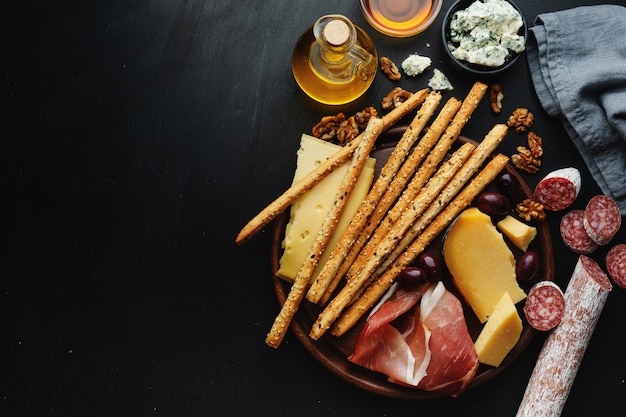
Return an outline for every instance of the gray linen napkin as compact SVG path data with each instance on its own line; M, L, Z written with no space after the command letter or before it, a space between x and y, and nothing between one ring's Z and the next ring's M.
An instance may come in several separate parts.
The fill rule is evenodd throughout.
M620 207L622 215L626 215L626 7L613 5L579 7L537 16L527 43L527 54L529 67L536 93L544 109L552 116L561 120L570 137L573 141L603 193L615 199Z

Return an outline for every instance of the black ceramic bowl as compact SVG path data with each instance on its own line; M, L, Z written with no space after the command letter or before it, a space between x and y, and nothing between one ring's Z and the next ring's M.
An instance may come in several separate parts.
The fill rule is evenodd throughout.
M477 0L457 0L446 13L442 25L442 40L445 52L448 57L458 68L475 76L484 76L500 74L508 69L516 63L523 51L519 53L509 50L509 55L501 66L491 67L470 63L466 61L460 60L453 56L448 45L451 43L450 23L455 12L465 9ZM526 20L524 14L517 4L510 0L507 0L520 14L522 21L522 25L517 34L524 37L524 44L526 44L528 33L528 29Z

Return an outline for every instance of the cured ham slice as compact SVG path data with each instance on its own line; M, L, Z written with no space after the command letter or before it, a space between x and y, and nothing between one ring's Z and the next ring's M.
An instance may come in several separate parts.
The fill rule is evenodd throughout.
M391 382L414 386L427 391L436 391L446 395L456 397L464 390L475 374L478 367L478 358L468 331L460 301L440 282L436 284L425 284L412 290L398 289L380 303L368 319L359 337L354 352L348 359L352 362L372 370L386 374Z
M391 291L392 295L380 303L368 319L359 337L354 352L348 359L352 362L372 370L388 375L390 380L400 383L415 386L423 377L430 358L430 354L427 348L427 337L426 331L419 323L419 319L414 312L405 316L402 320L394 321L412 309L418 302L429 285L425 284L413 290L397 289L397 283Z
M439 282L428 289L422 298L420 315L422 322L431 332L429 347L432 353L430 362L424 378L417 387L429 391L436 391L455 397L463 391L472 379L478 369L478 357L472 340L468 332L461 304L457 297L445 289L443 283Z

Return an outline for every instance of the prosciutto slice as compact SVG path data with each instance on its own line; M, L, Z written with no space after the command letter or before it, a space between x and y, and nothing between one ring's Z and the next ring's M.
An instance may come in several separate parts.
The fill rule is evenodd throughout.
M414 313L406 315L392 325L391 323L412 309L418 302L429 286L425 284L411 291L399 289L394 285L391 295L377 306L366 322L357 342L354 352L348 359L352 362L372 370L386 374L391 380L401 383L416 386L425 374L425 368L428 364L430 357L426 341L429 335L419 322L419 317Z
M429 391L436 391L455 397L461 393L474 376L478 366L478 360L471 338L468 333L460 301L440 282L436 284L425 284L412 290L398 289L390 296L380 303L368 319L359 337L354 352L348 359L352 362L372 370L386 374L391 382L408 385Z
M420 316L422 323L432 332L429 346L432 353L426 376L420 382L418 387L428 391L436 391L455 397L461 393L473 378L478 368L478 357L476 352L465 321L462 306L458 298L444 288L443 283L439 282L428 289L422 298Z

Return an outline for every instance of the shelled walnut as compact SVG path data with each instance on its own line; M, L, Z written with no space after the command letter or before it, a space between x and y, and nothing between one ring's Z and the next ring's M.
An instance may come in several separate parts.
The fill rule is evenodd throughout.
M541 137L532 132L528 132L527 137L528 147L533 157L538 158L542 156L543 154L542 142L543 142Z
M396 81L400 80L402 75L398 69L396 65L390 58L386 57L380 57L380 65L381 71L387 75L390 80Z
M529 173L537 173L541 165L541 161L531 155L530 150L523 146L519 146L517 149L517 154L512 155L511 160L517 169L519 169Z
M504 99L504 95L502 92L501 86L497 84L493 84L490 90L490 108L494 114L499 114L502 109L502 100Z
M340 144L344 144L352 140L362 131L366 128L371 117L375 117L379 114L376 109L370 106L348 118L342 113L331 116L324 116L312 129L312 135L317 138L328 141L333 141Z
M537 173L541 166L541 162L539 158L543 155L542 138L532 132L528 132L527 138L528 148L523 146L517 147L517 154L512 155L511 160L517 169L519 169L529 173Z
M378 111L374 107L370 106L359 112L357 112L354 116L360 130L363 131L367 126L371 117L378 117Z
M324 116L317 124L313 126L312 130L312 134L314 137L329 141L335 138L341 123L345 121L345 116L343 113L339 113L333 116Z
M537 220L538 221L544 221L546 216L543 205L539 202L529 198L524 200L516 205L516 210L520 217L527 221Z
M534 116L527 108L516 108L510 116L507 121L507 126L514 128L515 132L519 133L527 131L532 127Z
M386 110L392 109L398 106L405 101L411 96L411 92L405 90L400 87L396 87L390 91L382 100L381 107Z

